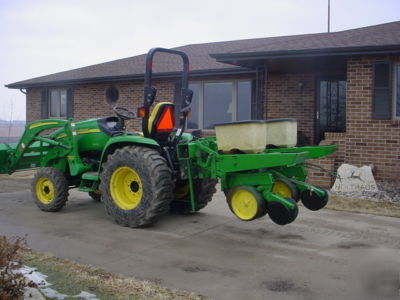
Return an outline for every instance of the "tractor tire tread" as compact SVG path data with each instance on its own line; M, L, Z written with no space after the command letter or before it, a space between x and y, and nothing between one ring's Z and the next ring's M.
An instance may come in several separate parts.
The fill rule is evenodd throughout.
M59 170L55 168L49 167L45 167L39 169L34 176L31 185L31 190L34 202L42 211L51 212L56 212L61 210L65 206L68 199L69 193L68 182L64 173ZM36 183L38 179L44 177L50 178L53 184L55 192L54 199L50 203L46 204L42 203L36 196Z
M115 219L119 225L127 227L144 227L154 224L161 216L169 211L173 188L172 171L168 166L166 161L156 150L138 146L127 146L116 150L113 154L108 156L108 159L103 167L103 172L101 173L100 188L106 212ZM116 206L110 195L109 182L112 175L112 171L120 166L127 165L127 162L136 162L136 168L148 176L141 177L142 185L151 191L152 198L143 197L141 201L145 201L146 206L142 208L138 207L134 209L134 213L130 214Z

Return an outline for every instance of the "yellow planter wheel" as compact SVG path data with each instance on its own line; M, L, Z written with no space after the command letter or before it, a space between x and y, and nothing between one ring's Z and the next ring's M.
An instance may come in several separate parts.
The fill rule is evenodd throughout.
M289 198L294 199L297 203L299 200L299 191L295 184L294 184L290 181L284 178L278 178L280 179L276 179L274 184L272 188L272 192L284 198Z
M60 210L65 204L68 198L68 184L67 180L65 176L62 172L57 169L49 167L39 169L33 179L31 189L34 201L39 208L44 211L48 211L52 212Z
M259 192L255 188L248 186L240 186L232 188L228 191L227 196L227 200L230 208L233 213L240 219L244 221L250 221L263 216L266 214L267 210L265 201Z

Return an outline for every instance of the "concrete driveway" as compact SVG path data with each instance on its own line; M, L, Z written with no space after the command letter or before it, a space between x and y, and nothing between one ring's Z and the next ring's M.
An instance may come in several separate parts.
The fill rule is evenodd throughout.
M29 191L0 194L0 234L13 235L28 235L28 243L31 248L82 263L98 266L106 270L156 282L169 287L182 289L218 299L348 299L359 289L354 284L359 266L365 266L376 258L385 258L394 263L400 256L400 219L325 210L318 212L311 212L301 207L298 219L293 224L281 227L272 223L268 217L248 223L237 220L230 212L221 193L217 194L211 204L200 213L188 216L168 215L153 227L146 229L133 229L120 227L106 215L101 203L94 202L85 194L73 191L65 209L58 213L45 213L35 207Z

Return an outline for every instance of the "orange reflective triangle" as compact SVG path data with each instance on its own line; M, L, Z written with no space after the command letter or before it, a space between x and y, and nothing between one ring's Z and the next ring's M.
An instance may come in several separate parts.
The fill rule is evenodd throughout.
M158 132L167 132L172 131L172 130L174 127L174 118L172 110L172 107L167 107L164 111L156 127Z

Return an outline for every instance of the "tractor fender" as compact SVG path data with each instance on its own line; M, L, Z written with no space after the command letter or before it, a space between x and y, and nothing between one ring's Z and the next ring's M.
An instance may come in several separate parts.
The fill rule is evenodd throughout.
M100 161L99 168L99 172L101 169L103 164L106 160L108 155L113 153L117 149L127 146L131 146L136 145L142 146L154 149L160 152L162 147L158 144L155 140L138 135L124 135L110 138L106 144L103 150Z

